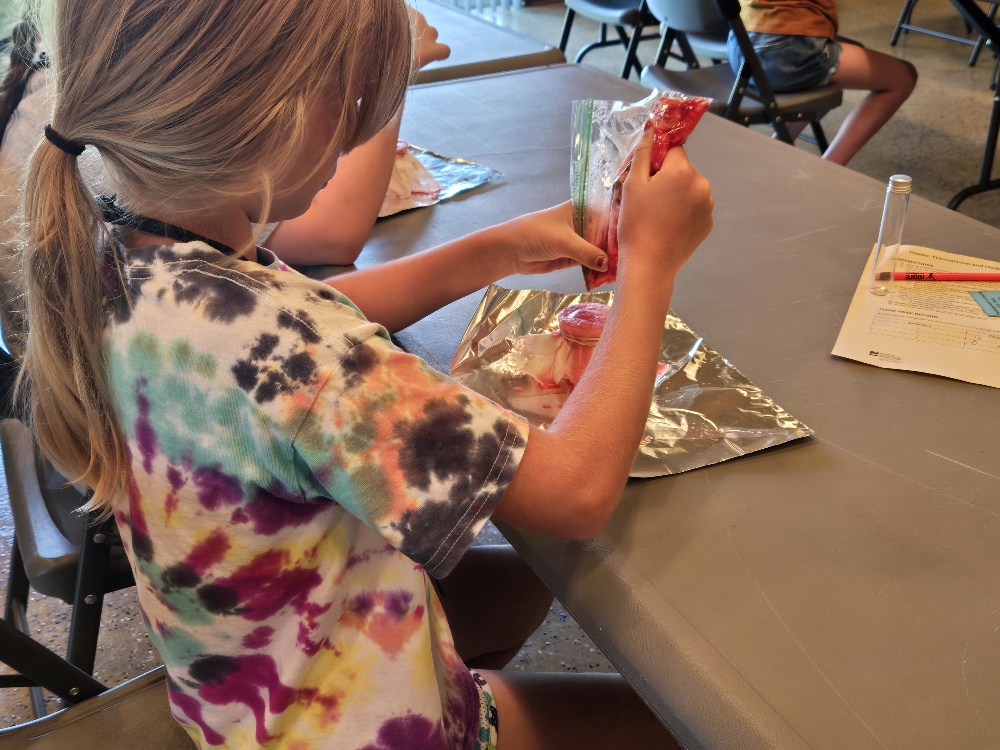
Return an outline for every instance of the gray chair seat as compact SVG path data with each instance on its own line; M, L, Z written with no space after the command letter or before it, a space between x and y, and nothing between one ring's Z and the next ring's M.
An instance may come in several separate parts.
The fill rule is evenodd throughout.
M635 54L640 41L656 39L657 34L643 34L643 27L651 25L655 27L656 21L649 12L645 0L565 0L566 13L558 49L562 52L566 52L575 15L579 14L599 24L599 39L582 47L574 58L574 62L579 63L593 50L611 46L621 45L626 51L621 76L627 79L633 70L638 74L642 66ZM615 31L614 39L608 37L609 28Z
M640 13L640 0L565 0L565 6L593 21L614 26L634 26L642 17Z
M85 527L83 519L77 511L84 499L79 490L68 483L36 450L30 430L20 421L4 420L0 426L0 440L4 447L4 465L16 535L26 574L33 588L40 593L72 604L74 597L78 565ZM131 570L123 548L117 546L111 554L108 590L116 590L133 585Z
M133 750L192 750L196 746L171 713L167 693L164 667L159 667L75 705L40 719L0 730L0 750L80 750L84 748L108 748L116 746Z
M728 62L717 65L686 71L675 71L656 66L648 66L642 70L641 83L652 88L656 87L695 96L706 96L714 99L708 110L720 116L725 112L735 80L735 75ZM793 112L793 119L811 119L822 116L842 103L842 90L834 85L804 91L775 94L775 101L781 111ZM746 124L756 124L769 122L763 103L745 96L740 102L736 116L731 118Z
M67 660L88 675L93 674L105 594L134 585L131 569L119 539L113 518L94 526L92 518L78 513L87 495L68 483L42 456L28 427L14 419L0 420L0 443L3 449L3 466L14 524L14 536L3 620L25 633L29 633L28 608L31 587L41 594L58 598L72 605ZM45 712L41 690L32 686L31 699L36 715L43 716Z

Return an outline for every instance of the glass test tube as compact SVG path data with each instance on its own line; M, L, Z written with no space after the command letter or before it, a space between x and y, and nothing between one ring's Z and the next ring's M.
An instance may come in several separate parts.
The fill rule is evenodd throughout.
M891 275L888 280L878 278L881 274L894 272L912 184L911 176L904 175L893 175L889 181L874 260L872 267L870 293L880 296L885 296L891 292Z

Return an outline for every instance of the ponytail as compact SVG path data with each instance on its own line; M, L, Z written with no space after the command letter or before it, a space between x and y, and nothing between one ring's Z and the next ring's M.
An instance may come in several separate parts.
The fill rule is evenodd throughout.
M27 235L21 249L27 294L28 339L17 387L19 404L28 404L26 417L42 450L69 479L86 483L94 493L84 510L99 509L107 513L126 492L130 473L128 451L118 424L114 402L108 383L102 338L104 289L101 271L104 255L99 249L107 245L95 202L81 176L75 156L42 139L31 162L23 201Z
M39 28L51 59L52 127L61 138L40 141L30 164L24 194L22 259L27 300L28 340L17 390L42 451L67 477L87 483L95 492L87 507L107 513L127 495L131 477L130 455L109 383L104 343L104 310L130 301L116 257L104 257L111 240L83 180L72 144L85 144L98 152L112 191L174 217L205 210L220 201L261 199L261 223L266 222L276 180L299 155L309 104L323 99L340 104L336 127L320 163L371 138L391 121L403 102L411 59L411 29L404 0L361 0L330 2L307 0L37 0Z

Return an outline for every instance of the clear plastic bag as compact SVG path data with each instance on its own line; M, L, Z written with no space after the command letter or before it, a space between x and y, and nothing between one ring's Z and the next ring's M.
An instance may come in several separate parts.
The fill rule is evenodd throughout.
M651 159L651 175L658 171L669 148L684 143L711 103L710 99L654 90L647 98L635 103L598 100L582 100L573 102L573 124L571 162L571 189L576 232L609 254L608 271L600 272L583 269L588 290L612 282L616 279L618 253L617 236L622 187L632 163L632 155L649 121L654 130L654 144Z

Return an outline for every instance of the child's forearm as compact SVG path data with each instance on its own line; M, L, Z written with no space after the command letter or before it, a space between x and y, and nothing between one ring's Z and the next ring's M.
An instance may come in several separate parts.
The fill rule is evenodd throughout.
M544 431L533 429L517 473L493 517L529 529L568 538L590 539L602 530L618 504L648 415L665 316L672 291L672 280L653 280L650 273L644 278L621 279L610 317L594 355L581 379L549 428Z
M392 332L403 329L436 310L497 280L515 272L516 268L499 227L491 227L421 253L359 271L333 277L326 281L351 299L369 320L380 323Z
M336 172L324 189L317 193L308 211L301 216L281 222L265 244L286 262L305 265L350 265L357 259L374 225L383 202L395 162L399 127L399 116L371 139L340 158Z

